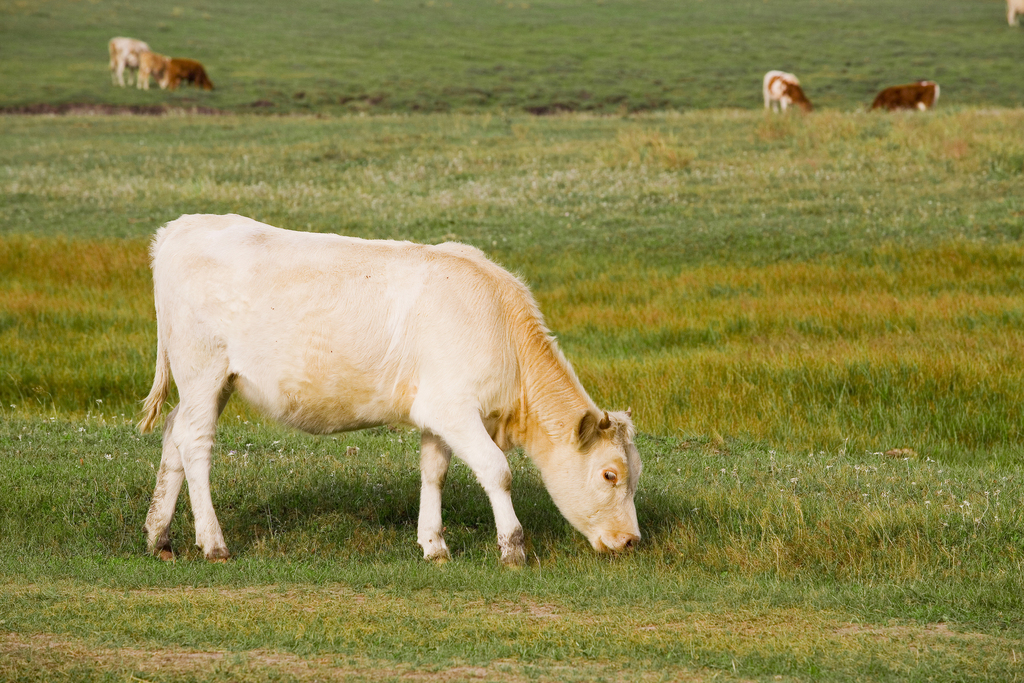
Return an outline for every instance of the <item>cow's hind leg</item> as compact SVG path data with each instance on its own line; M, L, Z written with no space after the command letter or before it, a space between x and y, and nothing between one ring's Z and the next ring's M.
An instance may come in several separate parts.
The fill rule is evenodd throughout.
M466 411L466 418L459 420L446 420L441 429L433 429L473 471L489 499L494 513L499 547L501 552L501 562L508 566L523 566L525 562L525 541L522 528L513 508L511 497L511 472L504 454L491 438L475 410Z
M185 474L180 454L173 441L172 434L178 409L175 408L164 421L162 455L152 502L147 515L145 526L147 534L149 551L164 560L173 560L173 552L169 538L169 529Z
M232 391L232 384L226 373L226 358L222 367L206 367L203 374L178 389L183 398L177 409L172 432L172 440L180 455L188 488L195 523L196 543L203 551L206 559L213 561L224 561L230 556L213 506L210 488L210 471L216 423L223 408Z
M421 437L421 491L418 526L418 543L423 549L425 559L443 562L450 559L450 553L443 537L443 525L441 512L442 490L450 462L451 452L441 438L428 431L423 431Z

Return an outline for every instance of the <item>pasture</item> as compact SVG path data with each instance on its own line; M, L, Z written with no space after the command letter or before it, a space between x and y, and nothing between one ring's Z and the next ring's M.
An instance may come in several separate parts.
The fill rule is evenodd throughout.
M0 116L0 680L55 681L488 680L1009 681L1024 675L1024 158L1024 91L1014 73L1024 34L1007 27L1001 2L661 2L425 2L184 4L45 0L0 3L0 107L78 103L172 107L166 116ZM191 212L238 212L281 227L370 237L471 243L529 282L547 321L592 397L603 407L633 409L644 470L635 504L644 538L634 553L600 558L558 513L528 457L512 452L513 500L526 534L529 566L517 572L499 568L491 507L469 470L456 461L445 488L444 517L452 562L426 564L416 543L419 434L403 427L316 438L275 427L234 398L225 409L214 452L213 497L233 560L209 565L196 550L188 495L182 495L171 531L177 562L148 558L142 529L159 460L159 434L139 435L132 426L152 379L156 335L146 245L157 226ZM203 60L218 90L138 91L110 86L104 42L115 33L140 37L161 52ZM859 112L880 85L932 77L944 87L938 108L924 115ZM795 70L819 110L808 116L766 116L760 109L760 78L769 67ZM207 117L187 113L199 105L229 113Z
M432 115L327 119L246 117L4 117L5 193L0 244L2 484L4 675L24 678L190 680L347 677L510 680L677 679L879 679L1011 678L1019 674L1024 516L1020 442L1022 226L1020 112L964 109L917 116L826 113L781 119L756 112L665 113L621 118ZM186 211L242 212L278 225L364 236L469 241L526 277L584 383L602 406L634 408L646 468L636 503L645 538L637 552L612 560L597 558L554 508L529 460L513 453L514 500L526 530L531 565L520 573L498 569L490 507L467 469L457 465L446 488L445 520L455 560L441 568L423 563L415 539L418 435L400 428L316 440L268 425L235 399L227 406L215 453L214 496L234 559L226 566L207 566L193 549L191 519L184 495L172 531L179 562L165 565L146 557L142 530L159 449L157 435L137 436L130 424L151 380L155 334L145 240L156 226Z
M343 0L303 0L286 4L255 0L242 6L228 0L166 2L107 0L3 0L0 11L0 107L78 103L142 106L205 107L255 113L528 112L580 111L614 113L669 109L760 108L762 75L771 68L795 72L815 106L845 110L864 108L884 86L925 79L938 81L942 88L941 105L1020 106L1024 101L1020 86L1021 31L1008 27L1002 0L729 0ZM211 93L185 88L172 92L111 87L105 43L116 34L145 40L158 53L201 60L217 89Z

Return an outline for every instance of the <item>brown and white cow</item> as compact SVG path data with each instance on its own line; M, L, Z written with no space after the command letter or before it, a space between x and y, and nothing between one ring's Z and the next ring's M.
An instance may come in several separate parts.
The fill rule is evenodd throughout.
M922 80L916 83L889 87L881 91L876 97L871 105L871 109L898 110L902 109L923 111L933 107L939 96L940 88L936 82Z
M145 52L140 55L137 82L138 88L148 90L150 83L150 77L155 78L162 88L167 87L163 80L169 63L171 61L169 57L157 53L151 52Z
M110 61L109 65L113 84L125 87L124 70L135 71L139 70L139 60L141 54L150 50L148 44L136 39L125 37L113 37L108 43Z
M1017 14L1024 14L1024 0L1007 0L1007 18L1009 26L1014 26L1018 25Z
M190 83L205 90L213 90L214 86L208 77L202 64L196 60L181 58L171 58L167 63L163 76L160 80L161 88L177 89L178 85L183 82Z
M620 551L640 540L634 498L641 470L630 412L604 412L593 403L549 333L526 285L471 246L455 243L427 245L281 230L238 215L185 215L158 230L151 248L158 337L155 377L139 427L145 433L157 422L173 374L181 400L164 421L162 458L146 526L150 550L172 559L168 530L183 480L187 480L196 525L196 543L211 561L229 556L211 499L209 475L216 422L230 394L235 391L275 420L312 433L324 434L396 423L410 424L421 431L421 497L417 538L426 559L447 559L450 555L442 534L441 493L452 453L470 465L493 507L502 562L513 566L525 563L524 535L510 498L512 476L504 452L519 444L532 457L556 506L598 551Z
M765 109L779 109L784 113L790 105L797 105L804 111L809 113L812 109L812 105L805 95L796 76L790 73L777 70L773 70L766 73L763 80L763 92Z

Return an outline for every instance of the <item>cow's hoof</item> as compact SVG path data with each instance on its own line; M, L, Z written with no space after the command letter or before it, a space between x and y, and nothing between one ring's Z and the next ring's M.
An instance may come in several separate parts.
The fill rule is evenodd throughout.
M526 564L525 552L522 552L516 555L503 555L501 559L501 563L505 568L517 570L522 569Z
M422 547L425 560L439 563L443 563L451 559L449 550L443 538L440 534L434 534L417 543Z
M208 562L217 563L226 563L230 557L230 554L226 548L218 548L205 553L205 558Z
M499 537L499 546L501 553L501 562L504 566L512 568L520 568L526 565L525 543L522 528L517 528L509 537Z
M444 564L451 560L451 556L447 549L445 549L442 551L430 556L425 556L424 559L438 565Z
M150 544L149 550L150 554L154 555L162 561L173 561L175 558L171 544L166 539L163 543L159 544L154 543Z

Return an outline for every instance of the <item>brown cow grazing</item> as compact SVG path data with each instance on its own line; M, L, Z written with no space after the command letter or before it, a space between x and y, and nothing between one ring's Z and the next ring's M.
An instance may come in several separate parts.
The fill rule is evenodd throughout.
M885 89L878 94L871 105L872 110L882 108L888 110L906 109L924 111L933 107L939 96L940 89L938 83L923 80L916 83L890 87Z
M167 85L162 81L171 58L152 52L144 52L140 55L137 82L137 88L148 90L150 82L150 76L156 79L163 89Z
M1024 15L1024 0L1007 0L1007 18L1009 26L1014 26L1018 25L1017 15L1020 14Z
M766 73L763 80L763 95L766 109L776 109L776 104L781 111L785 112L788 106L795 104L806 112L810 112L813 107L805 95L796 76L790 73L773 70Z
M113 84L125 87L124 73L126 69L130 71L138 71L140 64L140 55L150 49L147 43L136 39L125 37L115 37L109 40L108 46L110 61L109 65Z
M208 77L201 63L195 60L180 58L171 58L168 63L163 77L160 82L161 87L175 90L182 81L187 82L206 90L213 90L214 86Z

